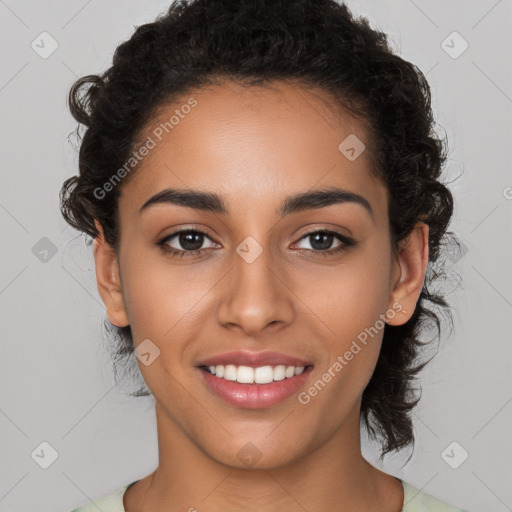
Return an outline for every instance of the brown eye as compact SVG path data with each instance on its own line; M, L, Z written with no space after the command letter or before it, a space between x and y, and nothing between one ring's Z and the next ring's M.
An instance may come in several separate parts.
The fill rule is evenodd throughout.
M355 244L354 242L345 236L337 232L329 230L318 230L306 234L301 239L309 242L310 247L301 248L301 249L324 255L326 256L331 254L340 252ZM338 245L332 248L332 244L338 241Z
M175 256L189 256L196 255L202 252L212 249L215 245L204 248L205 239L211 240L207 233L197 229L188 229L173 232L157 243L158 246L166 253L171 253Z

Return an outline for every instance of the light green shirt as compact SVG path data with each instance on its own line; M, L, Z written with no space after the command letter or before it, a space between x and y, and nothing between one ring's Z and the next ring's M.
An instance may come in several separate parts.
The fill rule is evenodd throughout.
M469 512L464 510L451 506L430 495L424 493L412 485L400 479L404 489L404 505L401 512ZM137 482L132 482L110 495L75 509L70 512L98 512L99 509L102 512L126 512L123 503L123 496L128 487Z

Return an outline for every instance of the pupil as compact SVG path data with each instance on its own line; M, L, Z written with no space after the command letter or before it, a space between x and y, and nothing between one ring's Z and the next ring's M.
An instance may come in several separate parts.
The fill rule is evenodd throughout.
M187 250L193 251L201 248L203 241L203 235L200 233L187 233L179 235L179 241L182 247ZM195 237L195 242L194 240Z
M333 237L334 235L326 233L316 233L312 235L311 236L313 240L311 244L314 249L317 250L327 249L331 246ZM318 244L317 245L318 240L323 238L323 242Z

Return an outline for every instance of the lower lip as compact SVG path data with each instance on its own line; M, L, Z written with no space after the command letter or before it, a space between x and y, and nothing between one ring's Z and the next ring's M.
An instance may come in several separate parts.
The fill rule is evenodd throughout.
M221 398L230 404L241 408L252 409L261 409L271 407L278 404L298 392L308 378L312 370L312 366L307 366L302 374L292 377L266 384L245 384L216 377L201 367L200 370L204 380L210 389Z

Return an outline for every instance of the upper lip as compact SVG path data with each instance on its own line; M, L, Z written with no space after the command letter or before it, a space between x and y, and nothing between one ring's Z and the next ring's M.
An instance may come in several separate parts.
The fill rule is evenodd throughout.
M311 364L307 361L291 356L275 352L260 352L236 351L213 356L200 362L198 366L207 366L226 365L231 364L239 366L241 365L250 367L273 366L281 365L298 367L303 366L307 366Z

